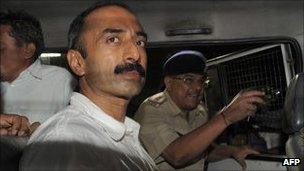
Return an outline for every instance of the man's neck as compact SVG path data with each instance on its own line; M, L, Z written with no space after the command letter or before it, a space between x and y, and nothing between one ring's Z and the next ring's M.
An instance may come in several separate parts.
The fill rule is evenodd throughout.
M93 91L88 85L83 85L79 87L81 87L82 93L83 94L88 98L96 105L101 109L108 115L121 122L124 122L126 109L129 102L129 100L128 100L111 95L113 94L108 94L104 92L100 92L100 90L98 93ZM86 84L86 82L84 81L85 83L83 84Z
M2 76L1 78L1 82L6 82L11 83L17 79L21 73L29 67L32 63L28 63L20 67L15 69L14 73L12 73L6 76Z

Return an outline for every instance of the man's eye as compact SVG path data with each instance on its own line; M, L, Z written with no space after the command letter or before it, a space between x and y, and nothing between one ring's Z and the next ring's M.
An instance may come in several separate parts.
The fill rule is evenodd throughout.
M107 41L110 43L118 43L119 41L120 40L116 37L110 37Z
M142 40L138 41L135 43L139 46L145 47L146 46L146 42Z
M189 77L185 77L187 78L184 78L184 82L188 84L189 84L193 83L193 79Z

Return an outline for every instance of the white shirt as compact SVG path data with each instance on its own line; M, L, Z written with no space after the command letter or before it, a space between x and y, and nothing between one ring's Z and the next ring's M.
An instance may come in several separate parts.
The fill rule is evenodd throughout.
M40 60L36 60L36 61L20 74L14 81L10 83L6 82L1 82L1 96L2 110L1 112L9 114L16 114L26 116L30 122L42 122L44 121L68 105L71 95L76 84L76 82L70 73L65 69L60 67L47 65L41 65Z
M118 121L105 113L91 101L83 95L78 93L74 93L71 99L70 106L56 114L39 127L30 138L28 148L24 151L20 167L21 170L106 170L154 170L155 166L154 162L140 144L138 137L140 125L132 119L126 117L124 123Z

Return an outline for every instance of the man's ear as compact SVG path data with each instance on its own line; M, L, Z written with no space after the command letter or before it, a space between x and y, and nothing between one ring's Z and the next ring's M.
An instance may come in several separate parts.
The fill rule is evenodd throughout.
M85 73L85 65L84 60L81 54L76 50L69 50L67 54L67 57L68 63L71 69L76 75L80 77L84 75Z
M23 47L24 45L24 57L25 59L29 59L32 58L36 50L36 45L35 47L34 43L24 43Z
M169 76L165 76L164 81L166 88L168 92L171 91L172 80Z

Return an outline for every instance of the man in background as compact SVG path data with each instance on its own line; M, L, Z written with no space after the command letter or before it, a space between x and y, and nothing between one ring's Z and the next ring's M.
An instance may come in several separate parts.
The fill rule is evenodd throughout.
M40 23L36 18L24 12L18 11L0 12L0 25L1 61L0 65L1 73L1 98L0 131L1 135L16 136L23 136L30 135L37 127L41 123L53 115L58 111L68 105L75 83L71 74L63 68L55 66L42 65L38 58L44 49L44 42L43 35Z
M249 154L258 154L258 152L245 146L241 147L221 146L211 145L215 138L219 135L230 125L236 122L254 114L256 110L256 104L264 103L262 97L265 93L257 91L251 91L241 92L233 99L231 103L222 110L214 117L208 121L208 117L207 110L201 102L206 78L206 60L203 55L197 51L185 50L176 53L167 59L163 67L165 76L164 81L166 89L162 92L147 98L140 106L135 115L135 119L141 124L140 139L150 155L155 161L160 170L174 170L178 169L185 170L203 170L203 165L205 157L208 161L215 161L232 156L244 169L246 166L244 159Z
M18 165L20 156L29 136L35 131L37 127L47 119L52 116L58 111L68 105L73 88L76 83L71 74L63 68L52 66L42 65L38 58L44 49L44 42L43 35L40 23L36 18L22 11L10 11L6 12L0 12L0 45L1 49L0 53L1 89L0 131L1 165L0 170L18 170Z

